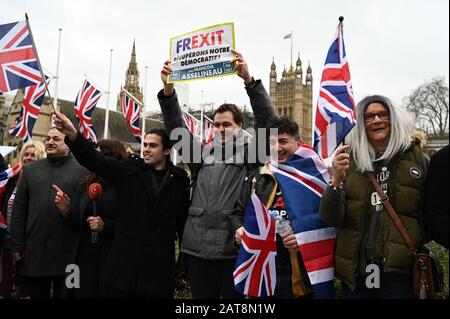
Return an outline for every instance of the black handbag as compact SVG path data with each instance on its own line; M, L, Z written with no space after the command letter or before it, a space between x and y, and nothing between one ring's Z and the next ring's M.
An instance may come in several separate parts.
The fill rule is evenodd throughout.
M415 297L418 299L433 299L442 298L444 283L443 268L438 258L433 251L423 246L419 252L414 253L413 275L414 277L414 287Z

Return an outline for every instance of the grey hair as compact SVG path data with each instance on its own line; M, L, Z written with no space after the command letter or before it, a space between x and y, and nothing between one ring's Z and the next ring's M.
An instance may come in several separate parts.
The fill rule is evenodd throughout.
M358 171L362 173L373 171L373 161L390 161L398 154L404 152L411 145L411 135L413 128L413 123L408 113L399 107L394 106L391 100L384 96L378 95L364 97L357 105L356 110L356 125L352 130L349 136L350 152L355 162ZM381 103L390 113L390 120L391 130L387 147L382 156L377 159L375 151L368 139L365 126L364 117L365 110L371 103Z

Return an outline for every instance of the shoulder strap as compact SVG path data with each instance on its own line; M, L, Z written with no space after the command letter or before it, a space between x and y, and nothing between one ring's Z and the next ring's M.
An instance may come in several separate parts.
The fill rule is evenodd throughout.
M373 173L369 172L368 176L370 180L374 186L377 192L380 197L382 202L400 233L404 240L410 252L416 252L416 247L413 240L401 221L395 210L391 204L388 197L381 188L375 177Z

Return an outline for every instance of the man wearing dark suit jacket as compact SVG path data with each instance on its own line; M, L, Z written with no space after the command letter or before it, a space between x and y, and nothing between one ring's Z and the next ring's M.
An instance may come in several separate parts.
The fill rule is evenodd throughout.
M51 296L58 297L65 273L66 267L70 260L69 253L75 240L74 236L64 225L58 209L54 203L54 195L52 189L52 184L58 184L70 197L80 181L88 172L77 163L64 142L64 135L54 128L51 128L47 135L45 146L47 158L31 163L24 167L17 190L12 211L11 226L11 250L17 263L17 273L23 277L30 289L30 298L35 299L46 299Z
M183 228L187 217L189 180L185 171L176 167L167 159L170 152L170 141L164 129L153 129L145 136L143 158L131 156L122 161L103 156L94 149L75 128L67 117L58 112L54 117L56 127L67 136L66 141L74 155L81 165L112 183L118 195L119 211L116 221L115 235L104 272L104 279L107 286L107 298L173 298L175 273L175 241L177 237L181 241Z

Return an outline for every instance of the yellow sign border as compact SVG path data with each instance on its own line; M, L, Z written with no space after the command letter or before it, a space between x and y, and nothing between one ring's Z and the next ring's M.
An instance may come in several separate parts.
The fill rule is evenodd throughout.
M235 50L235 35L234 22L227 22L206 27L191 31L187 33L171 37L170 39L169 56L171 62L172 60L172 45L173 41L172 40L177 38L184 37L190 34L196 33L200 31L209 29L222 26L229 25L231 26L232 36L232 49ZM172 81L171 79L171 75L169 74L167 79L167 83L192 82L191 81L203 80L222 77L237 74L236 68L234 72L225 74L212 76L205 78L199 78L184 80L180 80Z

